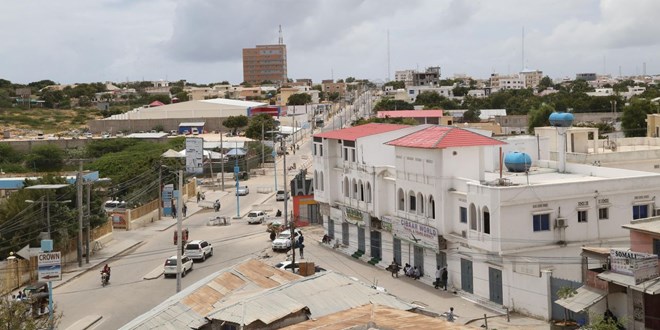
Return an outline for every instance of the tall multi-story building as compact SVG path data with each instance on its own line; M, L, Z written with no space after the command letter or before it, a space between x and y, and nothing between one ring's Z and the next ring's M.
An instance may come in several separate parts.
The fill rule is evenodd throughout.
M429 67L424 71L409 70L395 71L395 80L404 82L406 86L430 86L432 87L440 85L439 82L441 75L441 70L439 66Z
M257 84L265 81L269 81L280 84L287 82L287 56L285 44L276 44L272 45L258 45L254 48L244 48L242 53L243 61L243 71L244 81L250 83Z

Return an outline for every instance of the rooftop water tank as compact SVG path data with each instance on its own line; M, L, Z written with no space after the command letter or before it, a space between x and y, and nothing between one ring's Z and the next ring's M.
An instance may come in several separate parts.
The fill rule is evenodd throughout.
M549 119L551 126L556 127L571 127L574 120L574 118L573 114L565 112L554 112L550 115Z
M532 163L531 157L528 154L519 152L514 152L505 154L504 163L506 167L509 172L526 172L531 167Z

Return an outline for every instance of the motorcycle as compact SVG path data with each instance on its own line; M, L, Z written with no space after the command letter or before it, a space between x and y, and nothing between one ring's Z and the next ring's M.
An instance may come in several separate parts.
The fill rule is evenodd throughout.
M105 287L109 282L109 274L106 272L105 271L101 271L101 282L103 287Z

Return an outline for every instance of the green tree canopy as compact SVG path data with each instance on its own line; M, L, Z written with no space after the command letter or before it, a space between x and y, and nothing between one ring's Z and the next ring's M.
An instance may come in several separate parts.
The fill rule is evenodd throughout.
M33 147L32 150L25 158L25 167L41 172L49 172L61 170L64 166L65 153L62 149L54 145L46 144L48 145L41 145Z
M306 93L295 93L297 94L293 94L288 98L287 105L303 105L308 104L312 102L311 95Z
M533 133L535 127L550 126L549 117L555 110L554 107L548 104L543 103L539 106L531 109L528 114L528 132Z
M384 87L387 86L392 86L394 90L399 89L405 89L405 82L401 81L389 81L383 85Z
M20 162L23 156L21 153L14 149L11 145L4 143L0 143L0 164L7 164Z
M480 116L480 110L476 109L469 109L463 113L463 121L466 122L474 123L476 122L480 122L479 114Z
M630 104L623 108L623 113L621 117L621 125L626 137L641 137L646 136L647 125L646 120L648 114L657 112L657 105L652 104L649 100L640 98L633 98Z
M232 129L232 133L236 133L239 128L246 127L248 124L248 117L243 115L238 115L240 116L230 116L226 119L223 121L222 125L225 127Z
M352 126L358 126L370 123L384 123L397 124L410 125L412 126L420 124L417 121L411 118L394 118L388 117L382 118L372 117L367 119L363 118L359 118L358 120L353 122Z
M271 115L265 114L260 114L250 118L248 127L245 132L245 136L252 139L257 140L262 140L262 123L263 125L264 139L268 140L272 134L265 133L276 129L276 125L275 121Z
M387 110L414 110L414 105L410 103L401 100L381 99L374 107L374 111Z

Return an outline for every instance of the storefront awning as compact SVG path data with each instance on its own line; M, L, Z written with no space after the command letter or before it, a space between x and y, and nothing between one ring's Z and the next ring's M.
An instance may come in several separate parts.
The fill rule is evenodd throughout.
M652 295L660 294L660 277L635 285L635 281L633 276L621 274L610 271L599 273L598 278L608 282L614 283L618 285L633 289L633 290L641 292Z
M563 307L576 313L581 312L597 303L607 295L604 291L599 290L585 285L576 289L577 293L572 297L564 299L560 299L554 300L558 305Z
M583 311L597 303L601 300L606 296L606 292L590 287L586 286L582 286L576 290L578 292L570 298L556 300L555 303L556 303L565 308L574 312L578 313Z

